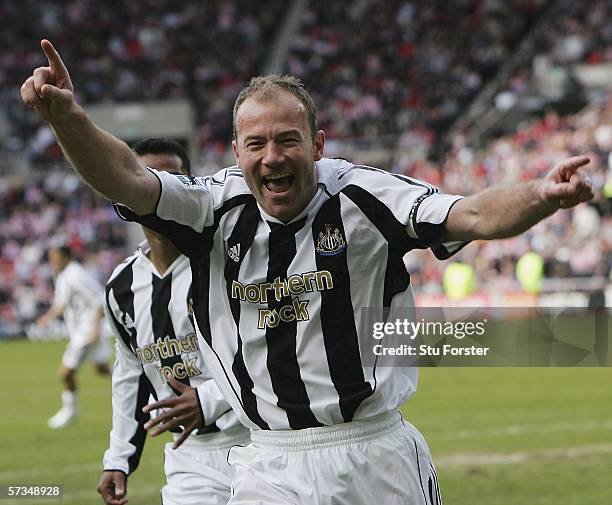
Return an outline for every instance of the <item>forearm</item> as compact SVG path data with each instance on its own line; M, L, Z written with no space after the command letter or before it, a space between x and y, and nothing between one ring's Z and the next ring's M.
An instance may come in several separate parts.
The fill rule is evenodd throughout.
M90 344L94 344L98 342L100 335L101 330L105 315L104 314L104 310L102 305L100 305L97 311L93 325L92 330L90 337Z
M158 182L155 176L142 166L130 148L122 141L96 126L80 106L75 102L71 112L62 118L50 121L51 126L65 154L79 175L92 187L108 199L123 203L139 214L144 214L152 212L156 203L159 191Z
M543 219L554 213L558 208L556 204L542 198L539 189L539 180L523 184L491 188L457 202L448 217L446 225L446 241L508 238L524 232Z
M45 324L51 321L60 317L63 312L63 308L55 305L53 305L38 319L39 323Z

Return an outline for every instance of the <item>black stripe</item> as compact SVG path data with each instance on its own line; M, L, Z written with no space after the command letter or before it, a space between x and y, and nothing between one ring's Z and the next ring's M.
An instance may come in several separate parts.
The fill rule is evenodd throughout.
M201 427L196 431L196 435L200 435L214 433L220 432L222 430L217 426L216 422L211 423L213 424L209 424Z
M190 322L195 331L194 317L193 312L193 283L191 283L187 292L186 305L188 309L187 315ZM214 421L213 423L200 427L196 432L197 435L212 433L220 431L220 429ZM196 397L199 404L200 400L199 397L196 392ZM202 410L201 405L200 406L200 410ZM206 422L206 419L203 421Z
M133 278L133 266L138 256L136 256L106 285L106 302L120 337L128 348L130 348L135 355L137 347L137 331L135 325L134 294L132 290ZM111 307L109 296L112 291L122 317L122 321L117 321L114 313ZM128 317L130 322L133 324L128 324Z
M240 388L243 409L249 418L262 429L269 429L268 425L260 415L257 409L257 402L253 390L254 385L245 364L243 354L243 342L239 331L240 313L240 300L232 297L232 287L233 281L237 280L243 259L253 242L257 229L260 216L255 200L251 200L244 206L228 240L226 245L228 250L240 246L240 253L237 261L227 256L224 271L227 295L231 311L236 328L237 351L234 357L232 369Z
M277 405L286 411L289 424L292 429L302 429L321 425L310 409L310 403L304 382L301 377L296 348L297 320L289 321L281 321L277 319L277 324L274 328L269 325L266 329L267 355L267 365L271 380L272 387L278 399ZM269 256L267 276L267 282L273 283L278 279L286 281L289 267L296 253L295 233L304 226L306 217L299 221L286 226L275 223L270 223L271 230L269 234ZM268 310L275 311L277 315L282 308L293 303L292 296L287 293L278 300L273 296L268 296Z
M405 225L398 220L387 206L367 191L357 186L349 185L341 192L350 198L383 236L388 244L388 256L385 274L382 307L389 307L394 296L407 290L410 283L410 276L403 261L403 256L411 249L424 247L419 240L409 237Z
M225 376L227 383L242 406L241 397L236 390L224 365L222 360L213 346L210 323L209 303L210 277L210 257L214 236L224 215L236 207L256 201L250 193L233 197L225 202L214 214L214 223L212 227L205 229L200 239L203 243L199 254L191 258L193 306L195 319L200 333L204 340L208 344Z
M116 277L109 282L106 287L106 304L111 309L109 297L111 289L122 316L122 321L117 321L112 310L109 310L119 334L126 346L135 353L137 348L137 335L136 326L128 324L128 316L133 324L135 322L134 299L134 294L132 290L133 278L133 265L137 258L136 255ZM150 415L142 412L142 407L148 403L149 395L154 391L144 372L139 376L136 403L133 413L133 418L138 424L135 432L129 441L135 448L135 452L128 457L128 473L132 473L138 467L146 438L146 431L142 426L150 419Z
M430 247L436 258L443 260L448 259L464 247L470 243L470 241L466 241L459 245L456 249L449 251L444 244L445 234L446 231L445 224L451 209L459 200L454 201L447 211L445 218L439 223L432 223L425 221L417 222L416 218L419 206L425 198L415 202L414 212L410 211L413 221L413 226L416 232L426 246Z
M254 196L245 194L233 197L228 200L218 209L214 213L214 222L212 226L205 229L203 233L199 235L197 240L201 243L198 254L190 258L191 261L193 294L193 304L194 314L200 331L204 339L212 349L212 338L210 326L209 301L210 277L210 256L212 249L214 236L224 215L236 207L254 201Z
M426 182L417 180L404 175L389 172L388 174L394 177L399 180L404 182L410 185L423 187L427 189L427 195L439 192L438 188Z
M434 477L435 488L436 494L437 505L442 505L442 501L439 483L436 470L434 466L431 461L430 463L430 468Z
M171 294L173 275L168 275L162 278L157 277L155 274L151 274L151 284L152 288L151 303L151 307L152 329L155 342L161 342L168 337L171 340L176 340L176 336L169 310L171 299ZM160 363L162 368L167 367L172 369L175 364L183 363L181 349L175 350L168 344L167 354L164 358L160 351ZM188 376L180 378L175 375L174 378L185 385L191 385ZM180 392L172 388L176 395L180 395Z
M350 290L350 277L347 261L346 245L335 254L323 255L318 252L315 255L317 271L329 271L333 280L333 288L320 291L321 299L320 317L324 343L331 378L338 393L340 406L344 421L348 422L352 420L355 412L364 399L371 395L373 391L370 383L364 379ZM346 237L340 210L340 196L336 195L325 203L316 215L312 227L313 240L316 247L321 233L338 231L341 237Z
M187 311L187 316L195 332L195 327L193 311L193 301L192 284L190 283L185 302L186 303Z
M340 180L352 170L350 169L364 170L382 174L390 176L395 178L410 185L423 187L427 189L429 194L436 192L439 192L437 188L423 181L419 181L415 179L399 174L392 173L378 168L362 165L353 165L353 166L340 172L338 180Z
M418 478L423 494L424 499L426 504L427 503L427 499L424 487L423 486L421 475L420 464L418 452L417 441L413 438L417 464Z
M156 342L162 341L167 337L174 340L176 337L169 309L171 303L172 285L173 276L170 274L162 278L157 277L155 274L151 274L151 284L152 288L151 303L151 312L153 332L154 338ZM169 356L163 357L160 353L160 361L161 367L168 367L172 368L175 364L184 362L182 361L182 349L174 350L168 345L168 352ZM205 434L221 431L215 422L201 427L196 432L196 434ZM181 378L173 377L183 384L190 385L190 381L188 376ZM177 396L181 393L170 386ZM171 431L179 433L183 430L179 428ZM191 290L190 286L187 302L188 303ZM189 312L187 316L191 319Z
M439 223L431 223L417 220L418 210L423 201L430 195L421 195L415 202L410 212L413 228L421 241L425 247L431 247L440 259L447 259L439 257L437 250L442 247L445 228L445 219Z
M137 421L138 425L136 431L129 441L135 448L134 453L128 457L128 474L133 473L138 467L144 446L147 432L143 427L146 422L150 419L150 415L142 412L142 408L148 403L149 396L153 389L149 381L144 372L139 376L138 385L137 400L133 414L133 418Z
M362 165L354 165L349 169L344 171L338 178L340 180L352 170L354 169L357 170L362 170L369 171L377 173L385 174L389 175L389 172L387 172L381 169L373 167Z
M428 481L428 491L431 505L436 505L434 500L433 491L433 481L431 476L429 476Z
M130 335L127 331L125 327L117 320L110 304L110 293L111 291L110 286L107 286L105 292L105 302L108 309L108 313L112 320L114 330L118 333L118 337L123 341L124 345L134 353L134 349L132 349L130 341Z

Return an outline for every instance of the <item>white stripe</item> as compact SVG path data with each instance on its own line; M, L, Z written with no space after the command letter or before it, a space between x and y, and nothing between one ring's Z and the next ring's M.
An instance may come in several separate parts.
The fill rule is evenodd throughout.
M325 353L325 347L320 317L312 317L312 314L320 314L321 298L321 292L298 295L299 299L304 300L308 299L308 311L310 319L296 324L296 355L301 375L309 400L311 410L319 422L326 425L344 422L340 408L339 397L332 380L329 368L328 359L324 359ZM316 263L314 254L299 254L299 249L288 275L317 271ZM296 247L312 249L312 226L314 215L310 215L303 228L296 235Z

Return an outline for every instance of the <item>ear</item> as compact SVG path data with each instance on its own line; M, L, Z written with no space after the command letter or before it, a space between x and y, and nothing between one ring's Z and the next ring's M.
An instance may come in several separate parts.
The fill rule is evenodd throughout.
M325 140L325 134L323 130L318 130L315 138L314 147L315 148L314 159L315 161L319 161L323 156Z
M239 153L236 140L233 140L232 143L233 152L236 160L236 164L239 165Z

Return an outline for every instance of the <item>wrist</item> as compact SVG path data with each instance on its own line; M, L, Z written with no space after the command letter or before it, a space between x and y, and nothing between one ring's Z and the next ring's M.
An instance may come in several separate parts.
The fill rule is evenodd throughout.
M85 111L74 99L69 106L64 111L49 118L48 121L51 127L57 132L65 131L69 129L80 128L82 123L88 121L88 117Z
M541 180L535 180L528 183L534 195L534 201L538 201L538 207L547 215L551 214L558 210L560 206L558 199L552 197L547 190L549 186L550 182L545 179Z

